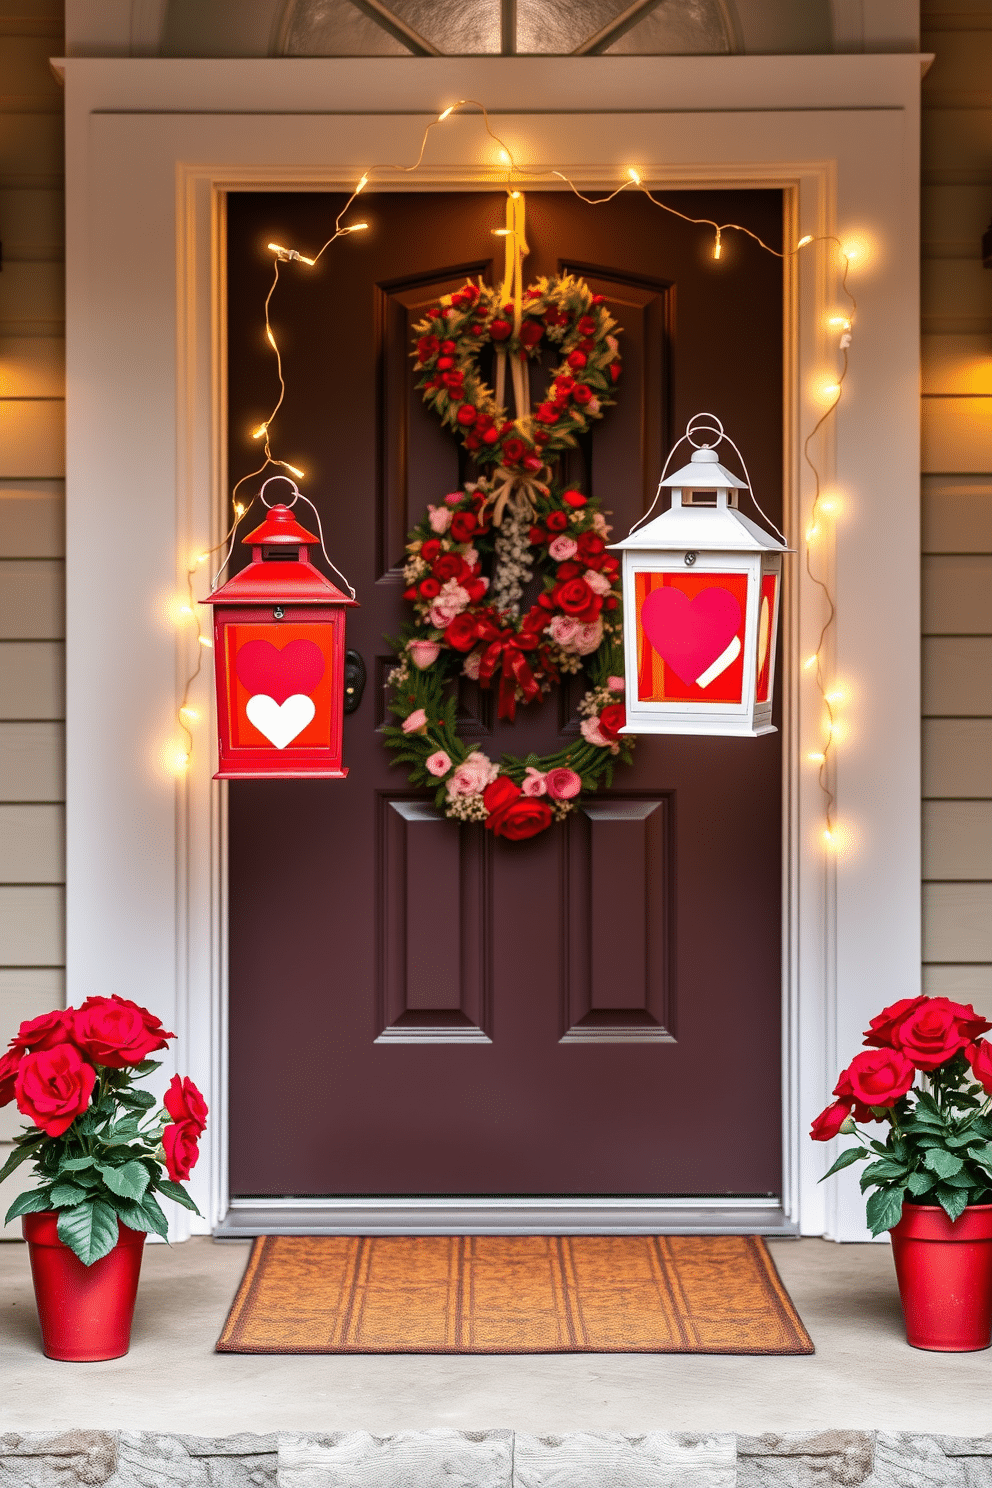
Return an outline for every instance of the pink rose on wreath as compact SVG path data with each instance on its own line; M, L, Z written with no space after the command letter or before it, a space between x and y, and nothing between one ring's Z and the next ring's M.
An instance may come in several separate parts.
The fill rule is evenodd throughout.
M574 643L574 649L578 655L582 656L591 654L599 648L603 638L603 626L601 618L595 621L579 625L578 630Z
M471 680L478 680L480 670L482 655L481 651L476 650L467 655L462 668L463 674Z
M450 799L478 795L498 776L499 768L481 751L475 750L456 769L447 783L447 792Z
M611 748L611 741L600 732L598 716L594 718L583 718L580 723L580 731L586 742L598 747Z
M462 556L464 562L473 568L479 561L479 553L474 547L470 546L464 552Z
M416 666L421 669L427 668L434 664L440 653L440 647L439 643L423 640L414 640L409 643L407 648L411 658Z
M549 555L555 562L562 562L573 558L578 551L578 544L573 538L565 534L561 534L553 539L548 548Z
M521 786L523 795L529 797L538 797L546 794L547 789L546 782L546 775L534 767L527 767L524 779Z
M553 799L562 801L572 799L581 793L582 781L578 773L567 767L556 767L546 773L545 782L548 795Z
M607 679L606 685L611 692L623 694L625 690L625 679L621 677L609 676Z
M428 504L428 521L433 532L440 534L446 532L451 523L452 515L451 511L443 507L438 507Z
M452 762L449 755L443 751L437 751L425 760L425 766L429 773L440 778L447 774L451 768Z
M610 579L606 575L595 570L589 569L584 572L582 576L593 592L602 595L608 593L611 587Z
M551 621L547 629L552 638L561 649L567 652L574 652L576 648L576 641L580 632L583 628L581 622L570 616L556 615Z
M445 496L444 501L447 506L453 508L458 506L463 499L463 493L457 492L452 492Z
M427 717L425 709L421 708L413 711L402 720L401 727L403 732L409 734L417 732L425 732L427 725Z
M609 534L610 528L602 512L596 511L593 515L593 529L604 537Z

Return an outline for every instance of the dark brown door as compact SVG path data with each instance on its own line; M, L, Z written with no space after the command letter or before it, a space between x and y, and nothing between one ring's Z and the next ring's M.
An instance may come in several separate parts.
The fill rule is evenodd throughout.
M406 529L470 472L413 387L410 328L426 306L469 274L500 272L504 197L497 193L363 195L367 233L338 242L315 269L287 266L272 306L289 393L273 430L279 454L307 472L303 489L320 507L331 554L356 587L362 608L348 615L348 643L365 657L370 682L359 710L345 720L346 782L233 783L230 788L230 1187L234 1195L767 1194L780 1190L781 734L752 739L642 737L613 791L594 797L565 825L518 844L440 818L391 763L380 739L388 647L404 616L400 570ZM679 222L634 194L594 209L565 193L528 194L528 279L572 269L605 294L625 333L623 395L575 458L568 477L589 480L622 537L652 499L669 439L700 409L718 414L743 448L764 510L781 513L782 291L780 263L743 235L726 234L720 263L713 262L711 233ZM228 207L230 456L234 479L258 461L250 430L270 411L275 383L260 316L271 273L271 240L311 250L327 238L343 199L330 195L233 194ZM460 700L464 728L492 757L560 749L582 688L568 688L497 726L489 697L466 685ZM773 245L782 242L779 192L681 193L668 198L688 215L743 222Z

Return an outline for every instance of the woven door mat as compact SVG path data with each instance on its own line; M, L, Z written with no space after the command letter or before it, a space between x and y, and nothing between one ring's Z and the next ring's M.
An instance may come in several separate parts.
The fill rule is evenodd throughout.
M255 1239L246 1270L217 1346L217 1352L256 1354L516 1353L627 1352L755 1355L812 1354L812 1344L761 1238L734 1236L532 1236L328 1237L268 1236Z

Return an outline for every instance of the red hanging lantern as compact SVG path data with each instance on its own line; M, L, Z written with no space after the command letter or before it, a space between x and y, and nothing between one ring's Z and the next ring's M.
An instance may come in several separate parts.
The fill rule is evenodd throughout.
M346 608L356 604L309 563L309 547L320 539L299 525L288 505L273 505L262 523L242 540L252 549L252 562L201 603L214 606L214 647L220 765L214 779L344 778L348 772L342 765Z

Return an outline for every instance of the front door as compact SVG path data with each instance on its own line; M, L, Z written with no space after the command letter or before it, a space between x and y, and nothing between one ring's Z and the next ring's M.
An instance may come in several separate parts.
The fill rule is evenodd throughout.
M307 472L301 487L319 507L331 557L356 587L361 608L348 613L348 644L363 655L370 679L360 708L344 720L345 781L232 782L229 813L230 985L230 1183L232 1196L457 1195L766 1195L780 1192L781 733L754 739L640 737L631 766L563 823L524 843L495 839L478 824L445 821L392 763L381 739L389 645L404 619L402 567L406 531L472 472L413 387L411 327L439 296L479 273L493 283L502 272L503 193L365 193L359 205L370 230L335 243L314 270L287 265L271 306L288 392L272 431L275 452ZM650 505L669 444L700 409L717 414L743 450L763 509L780 522L782 455L782 264L743 234L727 233L715 262L710 229L689 226L633 192L596 209L561 191L528 194L526 280L571 270L604 295L623 330L623 391L566 472L600 497L619 539ZM260 317L271 277L270 241L312 251L330 235L341 196L245 193L228 197L230 467L233 481L258 463L250 434L274 404L275 369ZM498 724L490 695L464 683L459 727L492 757L550 753L567 742L583 687L574 682ZM675 193L664 198L689 216L743 223L774 247L782 245L782 194L770 191Z

